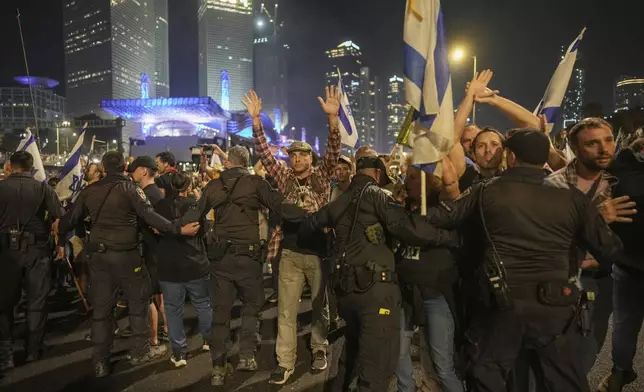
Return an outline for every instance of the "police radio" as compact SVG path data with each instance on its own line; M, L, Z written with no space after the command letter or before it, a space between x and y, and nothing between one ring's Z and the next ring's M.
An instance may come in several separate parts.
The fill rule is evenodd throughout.
M20 250L21 244L21 236L22 234L20 230L16 229L10 229L8 235L9 233L9 249L15 251Z
M513 306L513 302L510 296L510 291L506 281L506 276L507 274L505 268L487 228L483 211L483 192L486 185L482 185L479 197L479 211L483 228L487 238L492 247L493 253L491 262L489 261L484 261L484 267L492 296L497 309L502 311L511 309Z

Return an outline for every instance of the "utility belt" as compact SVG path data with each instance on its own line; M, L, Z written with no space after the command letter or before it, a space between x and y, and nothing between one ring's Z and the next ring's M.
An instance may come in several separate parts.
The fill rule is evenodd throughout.
M39 247L49 244L51 239L49 235L39 235L27 232L21 232L15 229L11 229L6 233L0 234L0 249L26 252L29 246L35 246Z
M398 277L396 272L377 264L372 261L363 266L357 266L351 265L341 260L335 262L335 266L332 277L332 287L341 295L345 295L353 293L363 293L371 289L375 283L389 283L398 284Z
M141 249L141 244L127 245L113 246L109 246L104 243L96 243L88 242L85 246L85 250L88 256L93 253L105 253L109 251L121 252L122 251L128 251L136 249Z
M610 272L599 269L591 269L587 270L583 270L581 271L581 275L582 277L586 277L594 279L600 279L606 277L610 275Z
M263 263L266 259L268 247L266 241L261 240L259 244L234 244L230 241L218 238L213 236L206 241L208 258L212 261L221 261L226 254L237 255L243 255L248 256L261 263Z

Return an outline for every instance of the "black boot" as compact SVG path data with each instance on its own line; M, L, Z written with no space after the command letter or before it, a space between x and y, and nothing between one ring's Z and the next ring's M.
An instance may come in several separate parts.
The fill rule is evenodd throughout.
M637 374L633 371L625 371L614 367L611 373L602 380L597 388L598 392L621 392L625 386L633 381L637 378Z

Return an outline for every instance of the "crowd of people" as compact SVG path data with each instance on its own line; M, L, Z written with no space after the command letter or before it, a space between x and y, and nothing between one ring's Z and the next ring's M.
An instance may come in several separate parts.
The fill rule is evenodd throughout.
M183 323L186 296L196 309L203 350L211 352L211 385L225 387L234 371L228 352L232 306L238 297L243 306L236 371L256 372L260 313L265 302L278 303L278 329L270 384L283 385L292 378L297 361L297 315L305 285L312 295L311 372L323 372L329 368L328 335L331 328L344 327L345 341L337 374L329 382L333 390L386 391L395 375L399 392L416 390L409 345L415 330L422 335L442 391L590 391L587 378L607 335L609 318L613 314L613 370L596 387L598 391L617 392L636 378L633 362L644 311L636 299L644 288L644 255L638 243L644 233L644 217L636 205L644 202L644 138L635 135L618 145L612 125L600 118L586 118L566 131L564 147L545 121L489 87L493 74L489 69L474 76L454 117L453 147L440 162L440 175L423 174L398 147L383 155L365 144L350 157L341 155L340 92L331 87L319 101L329 125L326 153L319 158L308 143L296 141L284 149L286 160L279 159L278 148L267 143L260 117L262 101L252 90L243 101L253 122L253 136L258 159L253 167L247 147L209 147L222 163L215 166L203 151L199 172L180 172L173 153L133 157L127 162L119 152L107 152L100 163L88 163L84 169L87 186L64 209L53 190L30 177L34 159L26 152L13 153L0 186L0 256L9 270L0 277L0 372L13 369L12 344L13 313L23 290L26 294L27 334L25 345L28 362L40 359L47 315L45 303L50 287L50 259L72 258L81 291L90 293L94 371L98 378L111 373L110 350L114 335L131 336L130 362L136 366L168 355L176 367L187 365L187 340ZM518 127L505 132L467 122L475 103L500 111ZM271 265L273 293L264 296L263 262ZM121 330L114 321L127 307L130 327Z

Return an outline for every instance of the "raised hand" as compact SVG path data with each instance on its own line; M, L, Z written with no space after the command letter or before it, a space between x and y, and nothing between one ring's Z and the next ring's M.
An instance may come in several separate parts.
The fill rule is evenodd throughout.
M548 124L548 123L546 115L542 114L540 115L539 116L540 126L540 130L547 136L549 136L553 127L553 125Z
M193 222L183 226L181 229L181 234L185 236L195 236L198 232L200 228L200 226L199 222Z
M477 72L471 82L469 82L467 90L467 94L472 97L486 94L486 88L493 76L493 71L489 70L484 70L479 73Z
M318 96L318 101L319 101L323 111L329 116L338 116L342 94L335 86L325 88L325 100Z
M598 210L606 222L609 224L617 222L622 223L632 223L632 218L627 217L637 214L636 203L630 200L629 196L622 196L616 198L608 199L597 206Z
M259 118L262 108L262 100L258 96L254 90L250 90L244 97L241 102L247 109L249 114L253 118Z

